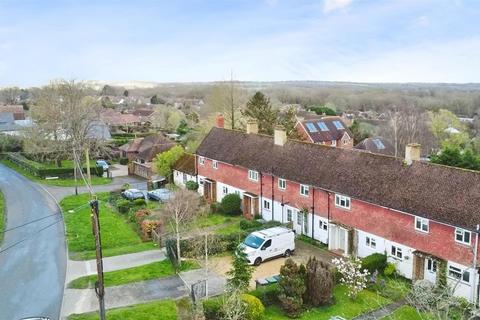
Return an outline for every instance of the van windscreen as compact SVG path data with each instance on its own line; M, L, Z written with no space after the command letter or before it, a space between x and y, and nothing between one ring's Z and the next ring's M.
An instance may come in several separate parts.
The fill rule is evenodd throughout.
M254 235L250 235L244 240L244 244L255 249L257 249L261 246L264 241L265 240L261 238Z

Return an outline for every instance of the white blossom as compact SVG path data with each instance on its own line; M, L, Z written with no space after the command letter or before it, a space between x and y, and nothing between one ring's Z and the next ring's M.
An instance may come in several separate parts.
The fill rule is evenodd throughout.
M340 280L341 283L347 286L348 290L348 295L351 299L355 299L359 292L365 289L367 285L368 278L370 274L367 269L361 270L361 260L357 258L343 259L336 258L331 261L336 267L338 271L342 276Z

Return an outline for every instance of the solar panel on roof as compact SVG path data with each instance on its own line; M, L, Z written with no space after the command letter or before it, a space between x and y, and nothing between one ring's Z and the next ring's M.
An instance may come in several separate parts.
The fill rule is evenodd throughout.
M325 123L323 122L317 122L317 124L321 130L322 131L329 131L329 130Z
M340 130L340 129L344 129L344 126L343 125L340 121L336 120L338 121L333 121L333 125L334 124L336 128Z
M309 132L313 132L311 133L317 132L317 130L314 125L313 123L306 123L306 126Z
M379 149L385 149L385 147L383 143L380 139L373 139L373 141L377 148L377 149L381 150Z

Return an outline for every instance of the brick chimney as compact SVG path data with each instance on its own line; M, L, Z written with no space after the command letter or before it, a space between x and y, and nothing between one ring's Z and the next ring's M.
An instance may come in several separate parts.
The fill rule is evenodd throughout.
M215 122L215 126L218 128L224 128L224 124L225 120L223 115L222 114L218 114L216 117Z
M409 143L411 144L407 144L405 152L405 160L407 164L407 165L411 165L413 162L414 161L418 161L420 160L421 150L421 145L416 143Z
M287 141L287 137L286 132L284 128L280 126L276 126L274 132L274 141L275 145L284 146Z
M258 124L256 120L252 119L251 119L247 121L246 130L248 135L249 134L258 134Z

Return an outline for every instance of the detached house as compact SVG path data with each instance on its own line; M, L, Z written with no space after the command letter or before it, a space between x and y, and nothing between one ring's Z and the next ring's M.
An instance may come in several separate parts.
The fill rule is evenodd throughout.
M161 134L146 136L145 138L137 138L120 147L122 157L128 158L131 162L129 166L129 174L133 174L150 180L154 174L152 163L157 154L167 151L177 144Z
M196 165L202 192L207 201L220 201L226 194L237 193L242 198L244 215L249 219L260 213L264 219L290 223L297 234L302 234L327 244L329 249L343 255L367 256L373 253L386 253L390 262L394 263L400 274L412 280L426 279L434 283L444 278L455 290L455 294L464 297L473 302L478 301L478 225L480 221L480 173L466 170L420 162L420 145L412 144L407 146L405 159L348 149L287 140L285 131L276 129L274 137L256 134L256 127L249 124L246 133L216 127L211 130L197 150Z
M307 119L298 121L295 127L298 132L304 139L306 141L317 144L329 145L338 147L349 148L353 148L353 135L340 117L336 116L329 116L325 117Z

